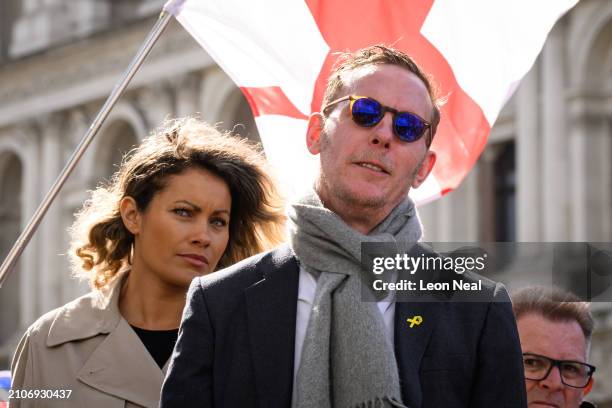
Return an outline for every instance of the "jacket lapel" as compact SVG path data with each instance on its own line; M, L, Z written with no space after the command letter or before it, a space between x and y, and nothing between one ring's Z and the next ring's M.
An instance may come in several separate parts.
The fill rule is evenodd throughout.
M108 334L91 354L77 374L78 380L98 390L145 407L157 407L164 373L157 365L136 334L119 312L118 303L121 287L128 274L119 277L104 291L94 291L74 301L63 307L51 325L47 339L47 346L53 347L67 342L90 338L102 334Z
M121 318L117 326L94 351L77 374L78 379L88 385L103 392L110 394L145 407L157 408L163 379L163 374L140 340L125 319Z
M411 407L421 407L422 399L419 372L422 359L433 330L438 322L438 315L441 309L441 304L436 302L397 302L395 313L395 333L394 337L396 358L398 365L401 384L401 391L404 404ZM418 315L422 319L420 324L411 324L407 319L414 319Z
M292 392L298 284L299 267L295 256L288 247L282 247L263 259L259 266L264 278L245 290L246 299L248 330L251 343L256 385L261 399L261 405L269 407L286 407L290 405Z

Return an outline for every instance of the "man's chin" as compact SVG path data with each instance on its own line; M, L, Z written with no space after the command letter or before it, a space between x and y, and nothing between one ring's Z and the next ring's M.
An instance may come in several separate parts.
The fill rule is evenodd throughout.
M390 207L392 208L400 202L405 196L403 196L398 199L397 192L393 192L377 184L358 179L348 183L338 183L333 186L329 184L325 184L324 195L336 202L342 202L344 206L349 206L358 209L370 210L383 209Z
M535 408L558 407L565 407L565 404L562 398L558 395L540 395L535 397L531 396L528 400L528 408Z
M384 192L378 191L349 190L345 191L339 191L340 198L349 204L355 207L369 208L373 209L382 208L388 205L389 197Z

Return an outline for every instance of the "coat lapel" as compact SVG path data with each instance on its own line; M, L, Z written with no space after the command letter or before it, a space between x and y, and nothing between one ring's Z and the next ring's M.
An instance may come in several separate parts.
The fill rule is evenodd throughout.
M249 338L251 342L256 384L261 400L261 405L269 407L286 407L290 405L292 392L297 302L299 267L295 256L287 246L273 252L260 263L259 267L263 274L264 278L245 290Z
M117 326L96 349L91 355L77 374L77 378L84 383L96 389L142 406L154 408L158 406L163 378L163 374L141 341L125 319L121 318Z
M422 359L433 330L436 326L441 308L441 304L436 302L397 302L395 313L395 333L394 337L396 358L398 365L401 384L401 390L404 404L411 407L421 407L422 399L419 371ZM408 319L414 319L418 315L422 319L420 324L412 326Z

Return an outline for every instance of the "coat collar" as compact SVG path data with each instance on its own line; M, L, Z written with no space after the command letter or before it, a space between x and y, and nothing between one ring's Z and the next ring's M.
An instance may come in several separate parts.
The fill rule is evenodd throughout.
M121 318L117 326L102 342L89 357L77 374L77 379L96 389L142 406L153 408L159 406L160 392L164 376L168 363L161 371L141 341L125 319Z
M92 352L77 373L78 380L98 390L145 407L158 407L160 392L163 380L168 364L161 371L142 342L126 320L121 316L118 305L121 289L127 273L115 280L106 291L93 291L62 307L51 325L47 341L47 347L54 347L68 342L86 339L102 334L108 334Z
M117 325L121 317L118 304L122 285L128 274L124 274L113 281L108 288L101 290L94 290L72 301L60 308L50 327L46 343L47 347L53 347L67 342L85 339L101 334L109 334Z

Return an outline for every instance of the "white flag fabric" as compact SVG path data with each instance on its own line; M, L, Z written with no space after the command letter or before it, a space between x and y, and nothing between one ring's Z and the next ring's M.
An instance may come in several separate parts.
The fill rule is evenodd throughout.
M442 119L432 146L439 156L434 169L423 185L410 194L420 205L456 188L475 163L486 143L491 127L503 106L532 65L556 20L576 4L578 0L407 0L380 1L354 0L171 0L164 6L202 46L242 90L252 109L267 157L284 187L310 185L316 173L316 159L306 150L305 137L308 114L319 110L327 78L339 52L350 51L381 43L406 52L433 76L447 102L442 108Z

